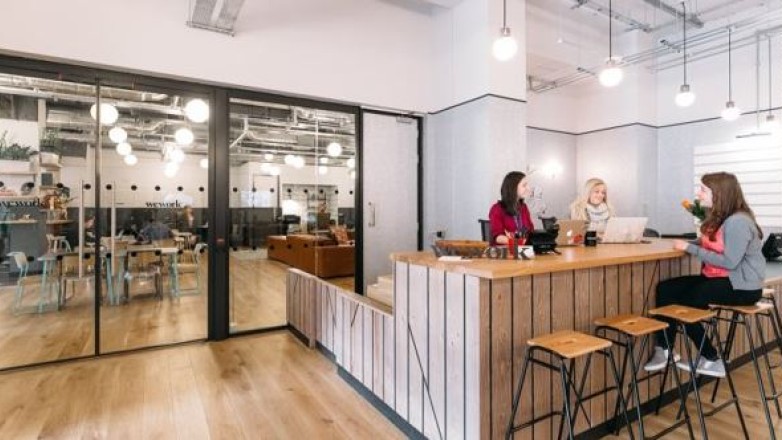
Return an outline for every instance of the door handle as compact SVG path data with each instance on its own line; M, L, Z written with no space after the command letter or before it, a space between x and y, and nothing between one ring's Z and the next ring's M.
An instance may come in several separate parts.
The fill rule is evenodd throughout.
M376 206L373 202L368 202L369 208L369 216L368 227L375 227L376 225Z

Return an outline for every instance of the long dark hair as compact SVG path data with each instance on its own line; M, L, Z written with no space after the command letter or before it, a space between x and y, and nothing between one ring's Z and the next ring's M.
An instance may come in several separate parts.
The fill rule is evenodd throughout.
M740 185L735 175L723 172L705 174L701 179L701 182L712 191L713 203L701 227L701 233L708 236L711 240L715 240L716 233L727 218L736 213L743 213L749 216L754 223L757 229L759 238L763 238L763 233L756 220L753 212L747 203Z
M519 214L518 210L520 203L523 203L523 199L518 198L518 185L526 176L523 172L517 171L511 171L504 178L501 187L501 196L500 203L506 213L514 216Z

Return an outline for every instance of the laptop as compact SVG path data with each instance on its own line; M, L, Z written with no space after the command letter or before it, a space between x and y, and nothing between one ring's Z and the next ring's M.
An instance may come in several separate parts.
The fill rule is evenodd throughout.
M605 244L612 243L640 243L643 238L643 232L649 219L645 217L611 217L608 221L601 242Z
M559 231L556 240L557 247L584 245L584 238L587 226L587 222L583 220L557 220L557 224L559 227Z

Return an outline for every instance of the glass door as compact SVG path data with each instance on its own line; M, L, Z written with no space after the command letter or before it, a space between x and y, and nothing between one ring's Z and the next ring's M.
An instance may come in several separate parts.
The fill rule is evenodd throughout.
M231 98L230 105L229 161L230 165L230 235L229 270L230 332L238 332L286 325L286 274L289 268L296 268L352 289L355 269L355 248L353 244L355 175L355 115L348 113L247 99Z
M93 292L94 244L84 232L89 230L95 212L93 178L94 174L95 120L90 113L94 108L96 89L93 85L0 73L0 369L44 362L92 355L95 351L95 305Z
M209 115L209 101L203 97L185 95L176 91L147 90L101 86L101 105L108 116L101 126L103 137L99 158L102 222L99 241L105 256L105 279L109 280L100 312L101 352L112 352L207 338L207 297L209 253L207 242Z

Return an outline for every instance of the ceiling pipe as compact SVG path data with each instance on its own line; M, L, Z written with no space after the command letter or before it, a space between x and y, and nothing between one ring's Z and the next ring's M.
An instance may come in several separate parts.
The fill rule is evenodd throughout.
M675 20L679 20L683 18L681 12L675 8L669 5L662 0L643 0L644 3L648 4L657 9L673 16ZM703 28L704 24L698 17L697 13L692 13L686 18L686 22L692 26L698 28Z

